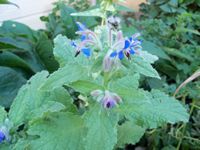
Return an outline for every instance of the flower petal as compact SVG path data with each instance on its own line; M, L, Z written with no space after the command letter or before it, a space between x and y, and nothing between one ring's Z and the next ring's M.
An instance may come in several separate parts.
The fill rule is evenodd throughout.
M132 47L129 51L131 55L132 53L132 55L136 53L135 52L133 48Z
M113 57L117 56L117 52L115 51L111 53L110 56L110 57L114 58Z
M82 51L87 57L91 56L91 50L88 48L83 48L81 49Z
M81 37L81 41L82 41L86 40L87 36L86 35L82 35Z
M142 41L140 40L134 40L132 44L130 45L132 46L141 45Z
M118 53L118 57L121 61L124 57L124 55L123 51L121 51Z
M125 40L124 50L125 49L127 49L130 45L130 41L129 40Z
M1 131L0 132L0 143L4 141L6 137L5 138L5 134Z
M76 22L77 26L79 31L85 31L87 29L86 26L79 22Z
M140 33L136 33L132 35L133 40L134 39L142 35Z

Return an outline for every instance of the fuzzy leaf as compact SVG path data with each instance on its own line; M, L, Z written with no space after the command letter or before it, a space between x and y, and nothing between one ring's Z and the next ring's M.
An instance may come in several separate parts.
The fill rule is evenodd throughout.
M138 142L145 132L145 129L137 125L130 121L127 121L121 125L118 125L118 141L117 146L121 147L122 149L125 145L126 144L134 144Z
M116 114L112 114L112 112L108 111L107 111L100 106L98 103L96 106L91 107L91 109L86 113L84 117L87 129L88 129L87 136L86 134L85 149L88 150L94 150L92 149L99 150L110 150L114 148L114 146L117 142L117 132L116 125L117 127L118 118Z
M146 76L160 79L160 77L157 71L153 68L149 62L140 57L135 55L133 58L133 62L131 64L131 69L136 72L142 74Z
M68 92L64 87L60 87L58 88L57 88L51 92L51 94L49 98L50 99L63 104L64 106L65 104L65 106L68 111L72 110L72 111L76 109L75 106L74 104L73 106L73 100L69 93Z
M36 121L31 125L29 131L28 129L28 134L33 135L37 135L40 137L37 139L33 140L29 142L31 149L32 150L69 150L73 149L78 150L84 150L84 145L83 141L85 132L84 122L83 121L80 117L70 113L59 112L61 113L54 113L54 114L50 116L46 116L46 118L40 119Z
M139 90L138 88L139 84L139 74L135 74L131 76L131 75L124 76L124 77L117 80L115 80L111 82L109 90L118 94L123 100L125 102L127 101L128 103L131 99L132 102L138 102L138 101L142 102L145 96L143 92L143 90ZM145 101L146 103L146 100Z
M120 106L118 111L119 111L124 114L127 118L132 119L142 126L150 128L155 128L162 125L164 123L171 123L173 124L180 121L187 122L189 118L186 108L176 100L173 98L168 96L162 92L158 90L152 90L151 93L147 92L143 92L143 97L137 101L132 101L131 97L124 102L123 105Z
M74 13L70 14L73 16L89 16L87 17L95 16L103 18L105 18L105 16L101 10L102 9L97 8L95 9L93 9L82 12Z
M78 81L71 83L69 86L75 89L75 90L80 92L84 94L90 94L91 92L91 91L99 89L99 90L103 90L104 88L100 85L94 82L83 80L78 80Z
M74 63L72 64L68 64L64 67L59 69L50 75L46 81L41 87L42 90L51 91L53 89L57 89L55 88L62 87L64 85L69 85L71 83L81 79L87 78L87 72L86 68L84 68L78 64Z
M152 64L159 59L158 58L158 57L149 53L146 51L140 51L139 54L140 58L141 57L146 61L151 64Z
M43 113L49 111L53 112L58 111L64 108L66 108L62 104L57 102L53 102L54 99L49 99L51 92L44 92L39 90L39 88L41 85L46 79L48 75L48 72L44 71L39 73L38 73L30 79L26 85L22 86L17 95L12 105L9 113L9 117L13 122L15 126L21 125L21 124L34 118L41 117Z
M0 125L3 123L7 116L7 112L5 110L1 105L0 108Z

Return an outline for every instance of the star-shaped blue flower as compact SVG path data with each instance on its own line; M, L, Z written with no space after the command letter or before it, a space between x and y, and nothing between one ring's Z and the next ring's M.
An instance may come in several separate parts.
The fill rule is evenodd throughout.
M129 60L130 58L130 56L135 54L136 49L139 50L141 49L141 40L138 40L136 36L135 38L134 35L128 39L127 38L124 42L124 48L120 50L114 51L110 54L111 59L112 58L117 57L121 60L126 56Z

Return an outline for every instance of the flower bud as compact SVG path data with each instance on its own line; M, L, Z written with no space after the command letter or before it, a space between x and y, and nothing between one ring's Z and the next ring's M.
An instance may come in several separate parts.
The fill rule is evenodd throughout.
M103 64L103 68L104 72L108 72L111 71L114 63L112 59L108 56L107 55L104 57Z
M90 96L97 97L103 94L103 91L99 90L95 90L90 93L92 95Z

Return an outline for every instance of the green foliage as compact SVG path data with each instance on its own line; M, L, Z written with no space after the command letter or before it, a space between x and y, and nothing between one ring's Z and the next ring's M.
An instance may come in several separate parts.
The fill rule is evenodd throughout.
M26 79L20 74L13 69L12 69L8 67L0 67L0 99L1 105L7 108L11 105L12 101L12 99L14 99L17 94L18 90L26 81Z
M11 104L11 109L9 113L9 118L11 119L15 126L17 126L21 125L26 122L35 118L41 117L43 113L48 111L53 112L58 111L64 108L64 105L61 104L54 101L54 99L48 98L54 93L49 93L41 91L39 89L43 81L44 82L45 81L48 75L48 73L46 72L40 72L34 76L28 81L26 85L22 86L22 87L19 91L12 105Z
M188 122L188 115L185 108L179 102L172 98L157 90L152 90L152 92L148 92L138 88L140 75L138 70L130 71L128 76L117 76L109 81L106 80L106 75L101 83L103 72L96 77L96 82L90 71L94 63L88 63L86 67L84 63L79 63L73 58L73 54L66 43L71 41L63 42L64 36L58 36L55 41L55 45L54 52L62 67L50 75L45 71L38 73L34 76L21 88L12 105L9 112L9 119L14 125L13 130L15 134L17 129L21 125L26 125L26 130L22 129L27 135L17 138L17 143L10 145L13 149L29 149L33 150L38 149L84 149L88 150L93 149L112 149L115 147L122 147L126 144L131 143L133 144L139 141L146 128L154 128L161 126L165 123L175 123L179 121ZM102 90L106 89L118 94L122 98L123 102L118 107L111 109L107 109L98 102L93 100L90 95L91 91L98 90ZM157 60L157 57L142 51L141 55L142 61L146 60L146 63L150 64ZM67 87L67 89L71 88L75 91L79 91L78 101L69 95L63 86ZM131 121L120 124L117 123L123 120L123 117ZM126 67L118 72L128 71L128 67ZM130 130L131 134L125 138L125 134ZM67 59L59 59L66 55ZM85 97L79 97L82 92ZM128 66L135 63L133 60ZM109 82L108 85L104 83Z
M68 113L59 113L52 116L51 116L45 120L38 120L33 123L28 131L29 135L39 135L40 137L41 138L31 141L30 144L32 149L46 149L53 150L58 149L56 150L65 149L74 149L81 150L82 148L85 129L83 125L83 120L79 117L75 115Z
M35 31L31 29L27 26L23 24L11 21L4 21L0 28L0 71L1 77L0 81L2 84L0 91L0 104L5 107L9 108L20 87L34 74L39 71L46 69L51 72L55 70L58 66L58 65L54 58L53 53L53 47L52 43L48 38L45 33L39 31Z
M78 6L79 5L84 5L84 2L78 3L75 1L66 3L63 1L59 1L54 4L54 6L53 11L47 16L43 16L42 15L41 20L45 22L46 26L47 29L45 31L52 40L58 35L61 34L66 36L71 39L75 39L76 36L75 33L77 31L76 22L79 21L83 22L84 23L89 27L93 27L94 26L98 23L95 18L91 17L92 18L83 17L85 18L72 17L71 14L73 13L77 13L77 9L81 7L82 9L86 9L82 6ZM72 6L76 6L78 7L73 8L68 5L69 4L71 4Z
M143 84L147 88L161 88L165 91L172 95L179 86L182 83L192 75L195 71L199 69L200 63L199 59L200 55L199 42L199 24L200 26L199 17L199 9L200 5L198 0L194 0L190 1L186 0L164 0L160 1L150 0L148 4L142 4L141 7L142 15L139 21L133 21L133 23L137 29L141 30L145 40L143 44L144 49L153 54L157 51L157 55L160 59L156 63L156 68L161 76L165 83L158 86L158 82L157 85L154 80L150 79L146 80ZM189 123L181 126L179 124L170 128L164 128L158 131L154 134L152 136L153 139L161 142L151 142L152 139L146 138L149 139L150 146L153 150L155 147L159 149L166 147L165 148L188 149L188 147L191 149L196 149L198 146L199 139L198 141L199 136L195 136L190 133L190 129L193 130L198 129L190 124L194 124L192 119ZM181 89L177 95L177 97L183 101L183 103L188 103L191 113L191 118L198 118L196 112L199 108L199 93L199 80L194 80L194 81ZM153 48L151 43L156 46L155 50L148 50L149 46ZM160 54L164 52L168 56L166 57Z
M17 7L20 7L18 5L7 0L0 0L0 4L8 4L13 5Z
M86 136L85 147L86 150L92 150L95 146L95 149L100 150L104 149L106 150L110 150L114 148L114 146L117 142L117 130L116 128L118 120L118 116L109 111L107 112L104 110L98 105L94 105L84 116L84 120L85 120L88 131ZM95 138L94 136L95 134Z
M145 129L139 126L132 122L128 121L127 121L121 125L118 125L118 146L123 148L125 144L136 144L143 135L145 133Z

